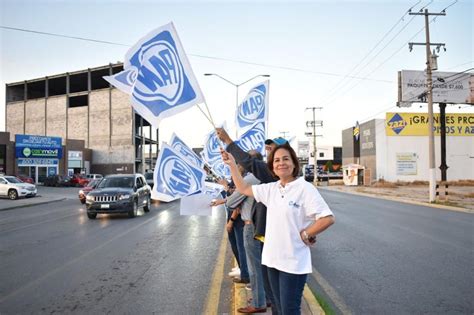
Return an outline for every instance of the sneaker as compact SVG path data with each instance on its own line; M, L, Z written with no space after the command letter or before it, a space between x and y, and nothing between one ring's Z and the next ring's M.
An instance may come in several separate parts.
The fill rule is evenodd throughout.
M239 270L240 271L239 267L237 266L238 267L234 267L233 266L232 271L236 271Z
M228 275L230 277L240 277L240 269L238 270L229 272Z
M249 282L247 285L246 283L245 289L251 291L252 290L251 285Z

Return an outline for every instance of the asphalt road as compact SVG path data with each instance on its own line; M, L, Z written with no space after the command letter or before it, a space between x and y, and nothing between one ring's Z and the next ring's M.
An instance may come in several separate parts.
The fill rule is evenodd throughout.
M0 212L0 314L48 313L115 314L198 314L202 312L211 284L211 280L224 230L225 216L224 211L219 211L212 217L180 216L177 202L155 206L145 215L141 210L138 218L130 219L125 215L99 215L95 221L87 219L84 206L75 198L60 202Z
M312 251L314 271L309 280L310 287L324 296L338 313L367 314L474 314L473 296L474 282L473 262L474 258L474 216L470 214L346 194L331 191L319 190L336 215L336 223L327 231L319 237L317 245Z

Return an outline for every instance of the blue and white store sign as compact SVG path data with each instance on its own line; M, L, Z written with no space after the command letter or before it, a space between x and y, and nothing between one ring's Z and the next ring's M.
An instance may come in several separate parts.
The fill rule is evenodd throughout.
M59 137L52 137L29 135L15 135L15 154L16 158L23 159L41 159L45 160L50 159L62 159L62 139ZM49 163L34 163L37 164L44 164L48 165Z

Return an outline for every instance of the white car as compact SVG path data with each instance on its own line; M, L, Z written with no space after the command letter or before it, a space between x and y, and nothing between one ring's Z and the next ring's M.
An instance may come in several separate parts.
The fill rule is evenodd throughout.
M34 197L37 193L37 189L35 185L23 182L19 179L13 176L0 176L0 196L5 196L12 200L14 200L20 197Z
M102 179L103 177L103 175L99 174L89 174L85 176L87 177L86 178L91 180L96 179Z

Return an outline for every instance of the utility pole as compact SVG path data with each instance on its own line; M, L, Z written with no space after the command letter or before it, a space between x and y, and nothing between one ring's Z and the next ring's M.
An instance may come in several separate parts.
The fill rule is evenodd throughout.
M281 134L283 134L283 138L286 140L288 140L286 136L286 134L289 134L289 131L280 131Z
M410 12L409 15L425 15L425 25L426 43L409 43L410 52L413 45L426 45L427 85L428 111L429 143L429 202L434 202L436 194L436 175L435 162L434 139L434 130L433 107L432 82L431 53L431 45L439 47L445 45L440 43L430 43L429 22L429 16L443 16L447 14L443 11L439 13L429 13L427 8L422 12Z
M315 111L323 109L322 107L309 107L305 110L311 109L313 113L313 119L309 125L307 121L307 127L313 126L313 131L312 135L313 139L313 146L314 166L314 178L313 182L316 184L318 180L317 177L317 156L316 137L317 137L316 132L316 128L317 122L320 126L324 125L322 121L316 121L315 116Z

